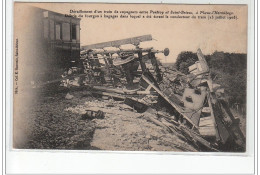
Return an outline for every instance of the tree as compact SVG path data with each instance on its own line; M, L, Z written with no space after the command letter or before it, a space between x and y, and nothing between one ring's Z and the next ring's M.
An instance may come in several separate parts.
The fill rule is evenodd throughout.
M217 52L217 51L210 55L206 55L205 58L207 62L210 69L210 73L211 77L215 83L220 84L225 89L226 99L231 105L235 103L246 104L246 98L247 76L247 58L246 54L231 53ZM177 58L175 65L178 70L185 74L188 74L188 67L195 63L198 59L196 53L186 51L180 53Z
M185 52L181 52L178 56L175 64L178 71L179 71L185 74L188 74L188 67L192 65L197 61L198 61L198 58L196 54L192 52L186 51Z

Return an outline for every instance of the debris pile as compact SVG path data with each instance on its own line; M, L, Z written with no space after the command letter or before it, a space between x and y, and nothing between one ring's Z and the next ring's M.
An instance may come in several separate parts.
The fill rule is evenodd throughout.
M105 150L121 150L132 151L136 150L159 151L190 151L194 152L199 150L190 144L181 134L177 135L173 134L173 129L167 129L168 127L162 122L167 123L167 121L158 121L159 114L152 115L151 112L157 112L150 108L145 112L139 113L134 109L124 103L124 101L116 101L112 99L104 100L100 98L100 100L87 101L82 105L78 105L75 107L69 107L64 110L69 111L74 114L84 115L86 109L93 112L100 111L104 111L104 119L98 118L91 119L95 124L95 131L92 142L91 141L91 146L99 148Z
M150 35L139 38L134 38L126 40L121 40L86 46L81 52L82 67L74 67L65 72L62 77L61 85L67 87L79 86L85 87L88 94L98 100L87 101L83 104L66 108L65 111L80 115L82 120L90 120L96 122L96 128L91 145L106 150L156 150L209 151L245 151L245 138L240 129L239 123L239 119L234 117L227 104L221 97L223 89L212 81L210 77L210 70L200 48L197 53L199 61L189 67L189 74L185 75L172 68L166 67L160 67L156 58L155 54L162 53L166 56L170 53L167 48L162 51L159 51L152 48L141 48L139 45L141 41L152 40ZM135 49L121 49L122 44L134 44ZM72 95L68 93L66 97L67 100L74 99ZM111 46L115 48L106 48Z

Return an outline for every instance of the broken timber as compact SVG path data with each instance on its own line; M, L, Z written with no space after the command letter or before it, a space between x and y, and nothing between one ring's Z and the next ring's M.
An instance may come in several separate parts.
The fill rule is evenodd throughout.
M121 45L128 44L132 44L137 45L141 42L146 41L150 41L152 40L152 36L150 35L143 35L141 36L134 37L130 38L127 38L125 39L112 41L99 43L95 44L82 46L82 49L86 50L93 49L101 49L105 47L119 47Z
M139 113L145 112L149 105L143 101L140 101L139 99L132 97L128 97L120 95L118 95L114 93L104 92L96 91L91 93L96 94L97 94L105 96L109 96L113 98L116 98L122 100L126 104L134 109Z
M150 91L146 91L132 90L124 89L110 88L102 86L94 86L92 87L95 91L96 90L104 92L107 92L121 94L136 95L153 95L154 93Z
M143 75L142 74L142 79L146 81L154 90L168 102L171 106L185 118L192 126L192 128L197 128L198 130L198 127L190 118L185 115L186 114L181 113L181 109L179 109L179 107L172 101L157 87L147 78Z
M114 98L118 98L119 99L124 100L127 98L125 97L124 96L113 93L104 92L98 91L94 91L90 93L95 94L97 94L107 96Z
M168 114L161 111L156 111L150 108L150 109L147 110L143 116L149 121L159 126L160 126L169 132L173 133L182 140L186 142L188 141L198 148L201 148L197 145L199 144L204 146L207 150L214 151L218 152L219 150L214 148L211 144L211 143L206 140L199 134L190 129L189 129L183 125L173 121L170 122L166 120L170 118L169 117ZM157 118L155 116L156 113L160 115L161 121Z

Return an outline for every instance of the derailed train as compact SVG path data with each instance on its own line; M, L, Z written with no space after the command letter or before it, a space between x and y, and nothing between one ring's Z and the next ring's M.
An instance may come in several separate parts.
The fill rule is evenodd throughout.
M139 45L141 41L147 41L152 39L151 35L144 36L85 46L81 52L82 67L73 67L63 75L64 80L62 82L63 86L77 85L75 86L85 85L91 88L93 93L112 97L122 99L129 105L133 106L138 112L143 112L152 106L158 111L167 111L163 114L168 116L169 121L174 125L179 127L187 135L198 144L202 145L206 150L217 151L245 151L245 146L246 140L239 126L239 119L234 116L223 98L221 98L221 88L211 80L209 67L200 49L197 50L198 60L194 65L189 67L189 74L185 75L173 69L162 67L156 58L155 54L163 52L165 56L169 55L169 49L165 49L161 51L150 48L140 48ZM122 49L120 46L124 44L133 44L135 47L131 49ZM106 47L114 47L109 49Z

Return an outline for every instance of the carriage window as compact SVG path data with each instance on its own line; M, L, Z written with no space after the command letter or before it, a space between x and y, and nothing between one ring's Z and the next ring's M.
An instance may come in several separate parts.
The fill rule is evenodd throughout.
M49 36L49 23L48 19L44 19L43 23L44 29L44 38L48 38Z
M56 39L59 40L61 39L61 32L62 34L61 29L61 24L57 23L59 24L54 25L57 27L55 27L56 31Z
M62 23L62 40L67 41L71 40L70 39L70 24L68 23Z
M79 41L80 39L80 26L78 25L76 25L76 40Z
M77 39L77 35L76 32L77 34L76 29L76 25L74 24L72 24L72 39L75 40Z
M55 32L54 27L54 21L52 20L50 20L50 39L53 40L54 40L54 30Z

